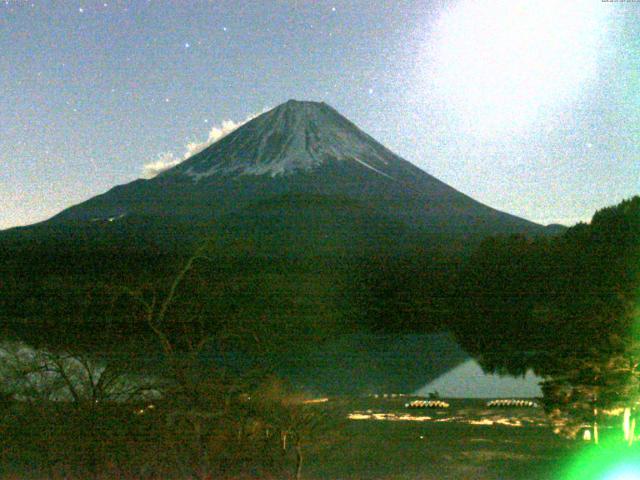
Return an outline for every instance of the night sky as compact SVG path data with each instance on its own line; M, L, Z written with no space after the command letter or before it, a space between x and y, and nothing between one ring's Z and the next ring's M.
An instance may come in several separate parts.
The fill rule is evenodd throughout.
M41 221L69 206L144 175L144 164L181 160L190 144L212 139L232 125L292 98L327 102L390 149L459 190L491 206L542 223L573 223L590 218L595 210L640 192L640 3L591 0L481 1L373 0L142 1L8 0L0 3L0 229Z

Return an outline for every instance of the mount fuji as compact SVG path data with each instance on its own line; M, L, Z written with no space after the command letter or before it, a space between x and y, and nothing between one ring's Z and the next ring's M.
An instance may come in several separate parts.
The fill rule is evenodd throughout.
M131 306L113 306L113 292L125 285L132 291L150 283L165 289L192 250L205 239L213 239L209 260L184 286L175 315L186 315L190 308L202 308L193 315L227 325L263 333L279 371L316 391L346 391L351 387L374 392L378 387L413 392L468 358L449 336L435 333L446 329L452 281L459 257L488 235L520 233L530 235L556 233L545 227L483 205L394 154L326 104L291 100L257 117L185 161L151 179L138 179L71 207L41 223L0 232L0 264L4 265L5 282L0 281L0 320L39 342L66 341L71 337L109 343L140 332L140 326L132 323Z
M336 249L341 251L386 248L394 250L418 243L423 245L467 243L495 233L542 233L544 227L484 205L452 188L390 151L326 104L291 100L259 116L185 161L151 179L141 179L114 188L103 194L65 210L39 226L53 227L57 231L64 226L95 229L99 224L105 228L100 234L109 238L121 229L117 224L145 225L139 235L147 239L142 244L184 240L184 236L199 236L213 228L242 239L253 238L258 246L268 244L291 253L300 248L306 253ZM265 247L265 254L275 253Z

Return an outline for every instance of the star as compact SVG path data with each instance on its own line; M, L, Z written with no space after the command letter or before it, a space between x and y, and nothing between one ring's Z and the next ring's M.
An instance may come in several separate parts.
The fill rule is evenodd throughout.
M336 6L332 7L331 11L334 12L336 12L336 7L334 7Z
M81 7L77 10L81 13L85 12L83 11L85 10Z
M586 146L589 150L590 149L593 147L593 144L589 142L586 144Z
M371 96L373 94L374 90L371 88L369 88L368 92Z
M186 42L184 45L184 46L186 49L190 48L190 43Z
M170 101L170 99L169 98L165 98L165 103L169 103Z

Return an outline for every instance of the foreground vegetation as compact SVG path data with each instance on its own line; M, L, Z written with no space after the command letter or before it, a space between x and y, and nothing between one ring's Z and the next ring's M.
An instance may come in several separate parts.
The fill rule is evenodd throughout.
M12 257L4 282L0 306L11 341L2 345L0 402L1 472L7 478L161 478L165 479L322 478L464 478L550 479L553 471L576 445L553 435L553 431L574 439L587 425L597 440L611 410L622 411L624 433L613 437L632 446L640 396L639 294L640 290L640 196L597 213L590 225L579 224L556 238L495 237L487 240L469 257L426 258L414 263L392 256L350 259L334 271L338 258L317 267L311 259L253 259L249 251L221 257L213 238L190 256L145 266L140 257L124 257L130 268L105 266L84 251L81 266L57 262L59 258L20 266L21 257ZM350 410L363 407L345 400L316 404L275 375L281 355L303 355L324 339L349 332L426 332L451 327L459 341L487 370L517 374L531 368L543 378L544 407L552 423L516 428L512 425L456 422L380 422L347 420ZM55 265L57 273L37 276L48 265ZM90 273L78 273L95 261Z
M225 377L219 373L189 372L194 375L181 384L168 381L162 387L156 386L159 398L146 397L139 391L130 391L127 400L120 391L118 400L94 400L82 385L83 378L75 375L73 392L66 387L46 385L39 379L40 386L25 396L15 394L13 399L5 397L0 410L0 478L73 479L121 478L132 479L172 479L301 478L308 445L326 433L326 428L342 416L327 417L327 412L316 409L282 382L272 378L241 384L237 377ZM58 395L71 394L66 400ZM74 375L69 367L64 372Z
M282 430L268 438L264 427L256 428L258 419L273 421L274 411L257 402L251 410L247 404L233 406L234 416L228 418L236 428L245 424L244 439L225 433L223 424L218 421L216 431L209 432L204 450L196 449L194 433L187 426L168 422L168 406L159 401L154 409L106 406L97 407L94 418L81 417L79 410L59 406L40 418L36 411L17 407L12 418L4 417L2 442L2 478L47 479L63 478L182 479L194 478L277 479L296 478L295 437L288 438L285 451L282 444ZM487 409L482 401L452 401L451 410L436 412L432 411L410 412L416 416L429 415L441 419L456 417L473 420L475 424L462 421L397 421L345 420L348 412L367 411L406 414L402 399L345 398L305 405L309 413L331 426L301 440L304 464L300 477L310 479L421 479L428 480L473 478L477 479L552 480L582 445L557 437L545 423L542 410L520 409ZM487 425L477 421L490 418L523 421L523 426ZM203 474L202 459L196 462L196 452L218 462L218 469Z

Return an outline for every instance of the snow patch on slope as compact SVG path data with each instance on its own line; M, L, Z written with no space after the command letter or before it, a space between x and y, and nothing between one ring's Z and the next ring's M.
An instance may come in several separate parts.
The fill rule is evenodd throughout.
M363 161L358 159L354 157L353 160L366 167L384 176L393 180L393 177L379 170Z

